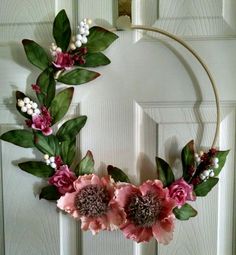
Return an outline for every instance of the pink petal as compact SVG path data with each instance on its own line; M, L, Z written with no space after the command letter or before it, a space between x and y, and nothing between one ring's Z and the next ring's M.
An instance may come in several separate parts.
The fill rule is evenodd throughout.
M127 238L132 240L137 241L139 240L139 236L142 232L143 228L135 226L135 225L130 222L128 222L125 224L120 228L121 230L125 236Z
M109 205L110 209L107 214L107 216L110 226L111 230L115 229L116 228L125 223L126 219L126 215L123 209L119 208L118 204L115 202L110 202Z
M53 131L52 132L52 128L48 127L44 129L43 128L42 133L46 136L47 136L51 135Z
M128 198L134 194L139 194L140 192L138 188L130 184L123 186L115 191L115 197L116 197L115 199L121 207L125 207L125 206L127 202Z
M75 196L77 193L78 192L75 192L71 193L67 193L63 196L61 196L59 200L57 202L57 207L61 209L62 210L64 210L69 213L72 214L76 209L74 205L74 202Z

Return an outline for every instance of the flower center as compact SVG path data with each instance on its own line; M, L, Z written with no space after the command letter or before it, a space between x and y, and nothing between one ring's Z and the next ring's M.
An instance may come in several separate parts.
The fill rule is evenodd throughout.
M107 190L103 187L96 185L88 185L80 190L78 194L76 195L74 203L79 212L82 216L91 217L97 217L101 216L106 213L108 209L108 205L110 198L110 197Z
M125 209L127 216L127 218L137 226L148 227L152 226L155 222L160 212L160 204L158 198L153 194L149 193L144 196L138 195L136 195L132 196L126 206Z

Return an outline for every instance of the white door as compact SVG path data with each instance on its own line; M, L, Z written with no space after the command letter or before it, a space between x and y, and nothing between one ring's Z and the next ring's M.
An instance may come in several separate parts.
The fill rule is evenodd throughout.
M234 178L236 88L235 83L236 49L236 8L235 1L211 0L132 0L132 15L133 23L163 28L184 38L204 58L216 81L221 99L222 117L219 144L221 149L231 149L227 163L221 174L219 185L205 198L200 198L194 203L199 215L186 222L177 222L173 241L167 246L159 245L154 241L147 244L137 244L125 239L121 232L102 233L94 237L91 233L79 231L79 224L66 215L59 213L54 204L44 200L39 200L37 196L42 184L39 179L19 170L17 166L18 160L40 158L40 154L29 149L23 149L1 141L0 202L0 254L5 255L121 255L233 255L236 251L234 244L235 236L233 232L236 226L234 217ZM103 75L91 83L76 87L74 99L69 115L82 114L88 116L87 124L80 134L78 145L83 156L88 149L93 152L97 169L102 172L109 163L124 169L134 183L155 177L155 155L164 158L173 166L177 177L180 166L179 158L181 149L189 140L194 139L199 148L210 148L214 133L216 114L213 94L206 75L196 60L178 44L163 38L156 39L146 33L135 31L117 32L119 38L106 52L112 62L106 67L96 68ZM29 91L38 74L38 70L28 63L20 43L23 38L33 39L46 47L52 42L51 31L53 18L60 9L65 8L74 27L79 19L86 17L92 18L97 24L111 28L115 26L118 10L117 0L91 0L63 1L55 0L32 1L2 0L0 6L1 29L0 34L0 133L16 128L23 120L14 110L13 90Z

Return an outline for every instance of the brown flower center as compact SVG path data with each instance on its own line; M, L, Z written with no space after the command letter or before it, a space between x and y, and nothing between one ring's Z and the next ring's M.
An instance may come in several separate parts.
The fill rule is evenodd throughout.
M104 215L107 211L110 198L108 191L103 187L96 185L89 185L81 189L75 197L75 202L74 200L75 206L79 212L82 216L91 217L98 217Z
M149 193L144 196L138 195L131 196L125 208L126 214L127 214L127 218L137 226L148 227L152 226L155 222L160 212L160 203L156 195Z

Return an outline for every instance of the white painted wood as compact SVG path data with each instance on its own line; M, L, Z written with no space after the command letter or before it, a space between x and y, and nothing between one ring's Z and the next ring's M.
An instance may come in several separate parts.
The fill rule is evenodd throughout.
M164 29L175 34L188 38L196 39L203 38L231 38L236 36L236 17L235 19L236 3L234 0L197 0L199 1L191 0L154 0L150 1L140 0L133 0L133 9L134 15L133 23L135 24L152 26Z

